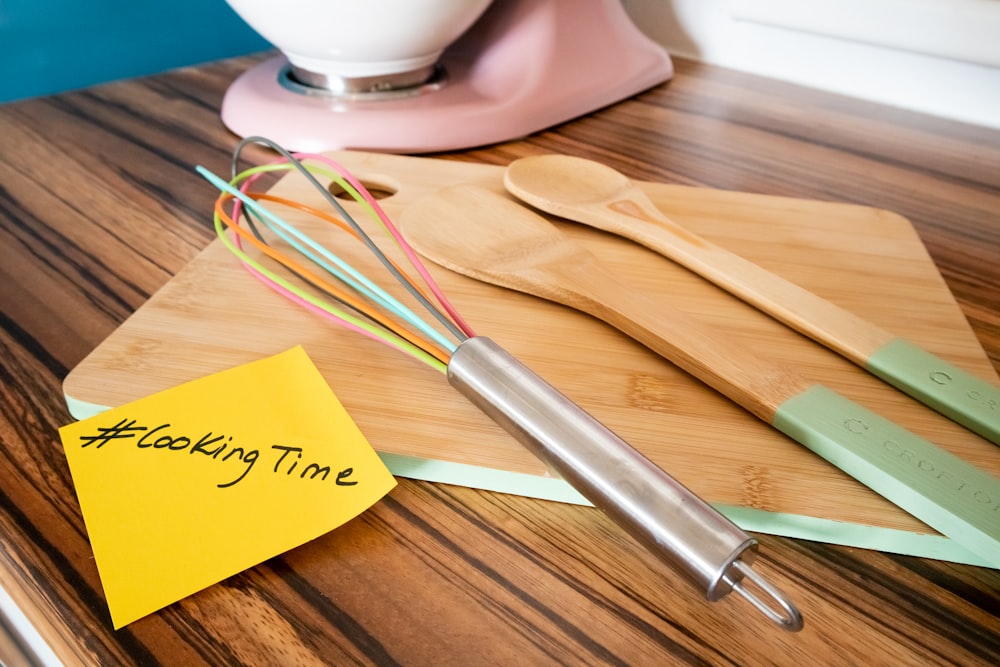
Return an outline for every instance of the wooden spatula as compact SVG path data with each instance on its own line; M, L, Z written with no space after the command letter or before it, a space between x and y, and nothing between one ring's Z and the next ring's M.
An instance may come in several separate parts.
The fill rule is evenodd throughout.
M1000 445L1000 389L911 343L842 308L683 228L662 214L635 183L612 168L590 160L562 155L543 155L515 160L505 171L505 185L513 195L542 211L626 237L666 256L778 320L836 352L918 400L995 443Z
M725 336L661 302L653 302L603 269L599 260L544 219L507 198L483 188L469 185L446 189L417 201L404 210L401 220L403 234L418 251L436 263L473 278L548 299L588 313L603 320L642 343L942 533L950 537L996 566L1000 566L1000 480L828 389L748 351L744 343Z

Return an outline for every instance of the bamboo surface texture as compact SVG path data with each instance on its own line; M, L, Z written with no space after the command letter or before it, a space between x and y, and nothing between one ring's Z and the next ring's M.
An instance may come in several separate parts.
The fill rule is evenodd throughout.
M926 409L881 382L681 268L633 243L570 223L557 230L583 250L570 259L579 260L592 251L613 276L605 282L564 257L557 280L546 279L538 263L570 247L546 238L539 261L535 246L516 239L516 218L502 210L527 211L508 198L467 205L468 227L483 237L477 244L460 221L445 235L472 265L519 265L536 280L536 292L574 306L602 301L598 316L610 315L679 366L733 400L728 401L660 357L590 317L444 270L437 273L443 289L479 332L494 338L709 502L761 513L741 522L746 529L764 525L769 532L888 550L893 543L900 552L983 564L962 549L950 555L937 546L900 544L912 535L936 537L924 524L753 418L740 406L770 424L779 405L820 381L1000 477L1000 449ZM70 373L63 386L77 416L88 414L86 406L115 406L202 376L302 344L375 447L404 465L390 465L401 475L530 496L532 485L559 486L546 466L441 381L436 373L390 350L321 320L251 282L220 241L214 242L186 266ZM908 220L868 207L651 183L646 184L660 204L715 238L722 238L822 292L851 296L854 308L887 322L986 378L994 371ZM392 195L381 202L404 227L422 209L439 218L441 193L470 190L504 198L501 168L434 159L347 151L335 156L361 179ZM405 291L377 265L370 251L295 211L286 214L401 300ZM322 208L322 198L305 179L292 174L270 189L273 194ZM637 330L622 313L642 293L647 305L633 306L647 322ZM856 524L880 530L861 539L843 534ZM672 345L662 349L656 328L671 332ZM858 239L865 239L864 266L858 265ZM974 498L968 498L973 513L983 508ZM699 211L713 211L708 221L698 220ZM565 497L551 492L533 494L549 499Z
M255 59L239 59L0 107L0 344L3 348L0 408L0 583L56 653L67 664L761 664L993 664L1000 651L1000 572L985 568L762 534L760 571L793 597L807 617L802 633L785 634L732 598L710 605L592 508L408 479L358 520L114 633L56 429L71 420L63 395L63 379L210 244L213 192L192 169L197 163L224 173L235 139L217 119L224 88ZM891 273L918 265L911 290L880 306L884 318L935 334L919 341L971 371L992 376L1000 364L1000 144L996 133L678 60L675 80L630 100L523 140L435 157L463 170L549 152L599 159L637 180L677 184L680 198L694 188L765 195L768 207L823 201L878 214L884 229L912 226L922 243L901 242L897 232L857 239L856 271L875 258ZM762 509L804 498L802 488L778 489L765 460L745 460L739 500ZM822 265L825 258L794 254L812 240L785 225L774 234L797 242L777 246L763 233L748 248L760 264ZM660 373L643 375L636 366L634 399L649 412L729 410L723 403L671 403ZM864 295L848 282L807 286L852 310L863 309L883 286L866 283ZM748 200L720 193L717 198L683 201L691 221L736 214ZM583 396L622 369L578 372L565 393ZM749 324L745 340L787 355L770 325ZM953 443L965 437L928 410L910 429L942 432ZM431 407L416 433L433 425L462 434L475 425L462 419L448 423ZM523 296L525 327L553 307ZM580 330L618 341L620 334L578 315ZM162 349L130 349L133 376ZM694 291L680 304L695 310L709 288L691 280ZM853 366L833 379L850 387L857 377ZM932 260L941 274L927 279L923 260ZM834 509L859 502L850 497L832 497ZM702 475L709 480L719 471L706 460ZM529 365L546 359L514 350ZM178 303L178 316L200 304ZM270 155L260 149L250 156L263 163ZM802 481L807 490L827 479Z

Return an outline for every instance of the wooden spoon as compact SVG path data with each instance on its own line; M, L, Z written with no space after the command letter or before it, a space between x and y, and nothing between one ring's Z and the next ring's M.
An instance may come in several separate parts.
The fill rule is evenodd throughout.
M691 232L664 216L634 182L610 167L590 160L562 155L544 155L515 160L507 169L504 178L507 189L518 198L540 210L629 238L669 258L803 334L810 337L906 393L994 443L1000 444L1000 389L969 373L733 253Z
M418 200L404 210L401 219L402 233L415 249L433 261L467 276L551 300L594 315L639 341L934 528L996 566L1000 565L1000 522L995 521L1000 505L1000 480L830 390L780 366L750 353L744 345L659 302L654 302L616 280L589 251L572 241L546 220L505 197L478 186L467 185L446 189ZM964 480L961 489L947 480Z

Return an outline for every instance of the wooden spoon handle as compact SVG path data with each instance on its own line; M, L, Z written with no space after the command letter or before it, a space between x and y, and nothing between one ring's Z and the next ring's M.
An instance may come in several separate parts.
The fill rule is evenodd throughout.
M547 268L547 279L558 281L557 300L571 307L594 315L638 341L729 398L767 423L772 423L776 409L792 396L802 393L813 384L790 370L754 355L733 337L725 336L681 312L653 301L622 286L596 262L588 261L586 256L573 262L564 262Z
M719 334L691 318L628 291L601 272L597 263L562 264L556 272L563 302L600 318L668 359L889 500L983 558L983 564L1000 567L1000 480L899 426L828 389L754 355L734 339Z
M618 233L672 259L785 324L840 354L893 386L996 444L1000 444L1000 389L919 347L747 260L685 230L664 215L636 188L627 200L612 202L602 209L594 209L589 215L608 217L601 227Z
M594 225L630 239L674 261L794 329L821 343L856 363L863 364L870 354L887 343L893 336L872 323L767 270L762 267L687 230L662 214L640 189L629 189L629 198L591 209L586 213ZM602 217L602 222L592 220Z

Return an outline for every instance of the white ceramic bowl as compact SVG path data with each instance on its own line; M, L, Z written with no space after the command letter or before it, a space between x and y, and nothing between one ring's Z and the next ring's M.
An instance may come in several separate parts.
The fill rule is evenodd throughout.
M443 50L469 28L490 4L491 0L281 0L227 0L228 4L258 33L281 51L295 67L332 78L356 78L375 77L423 69L433 65L440 57Z

